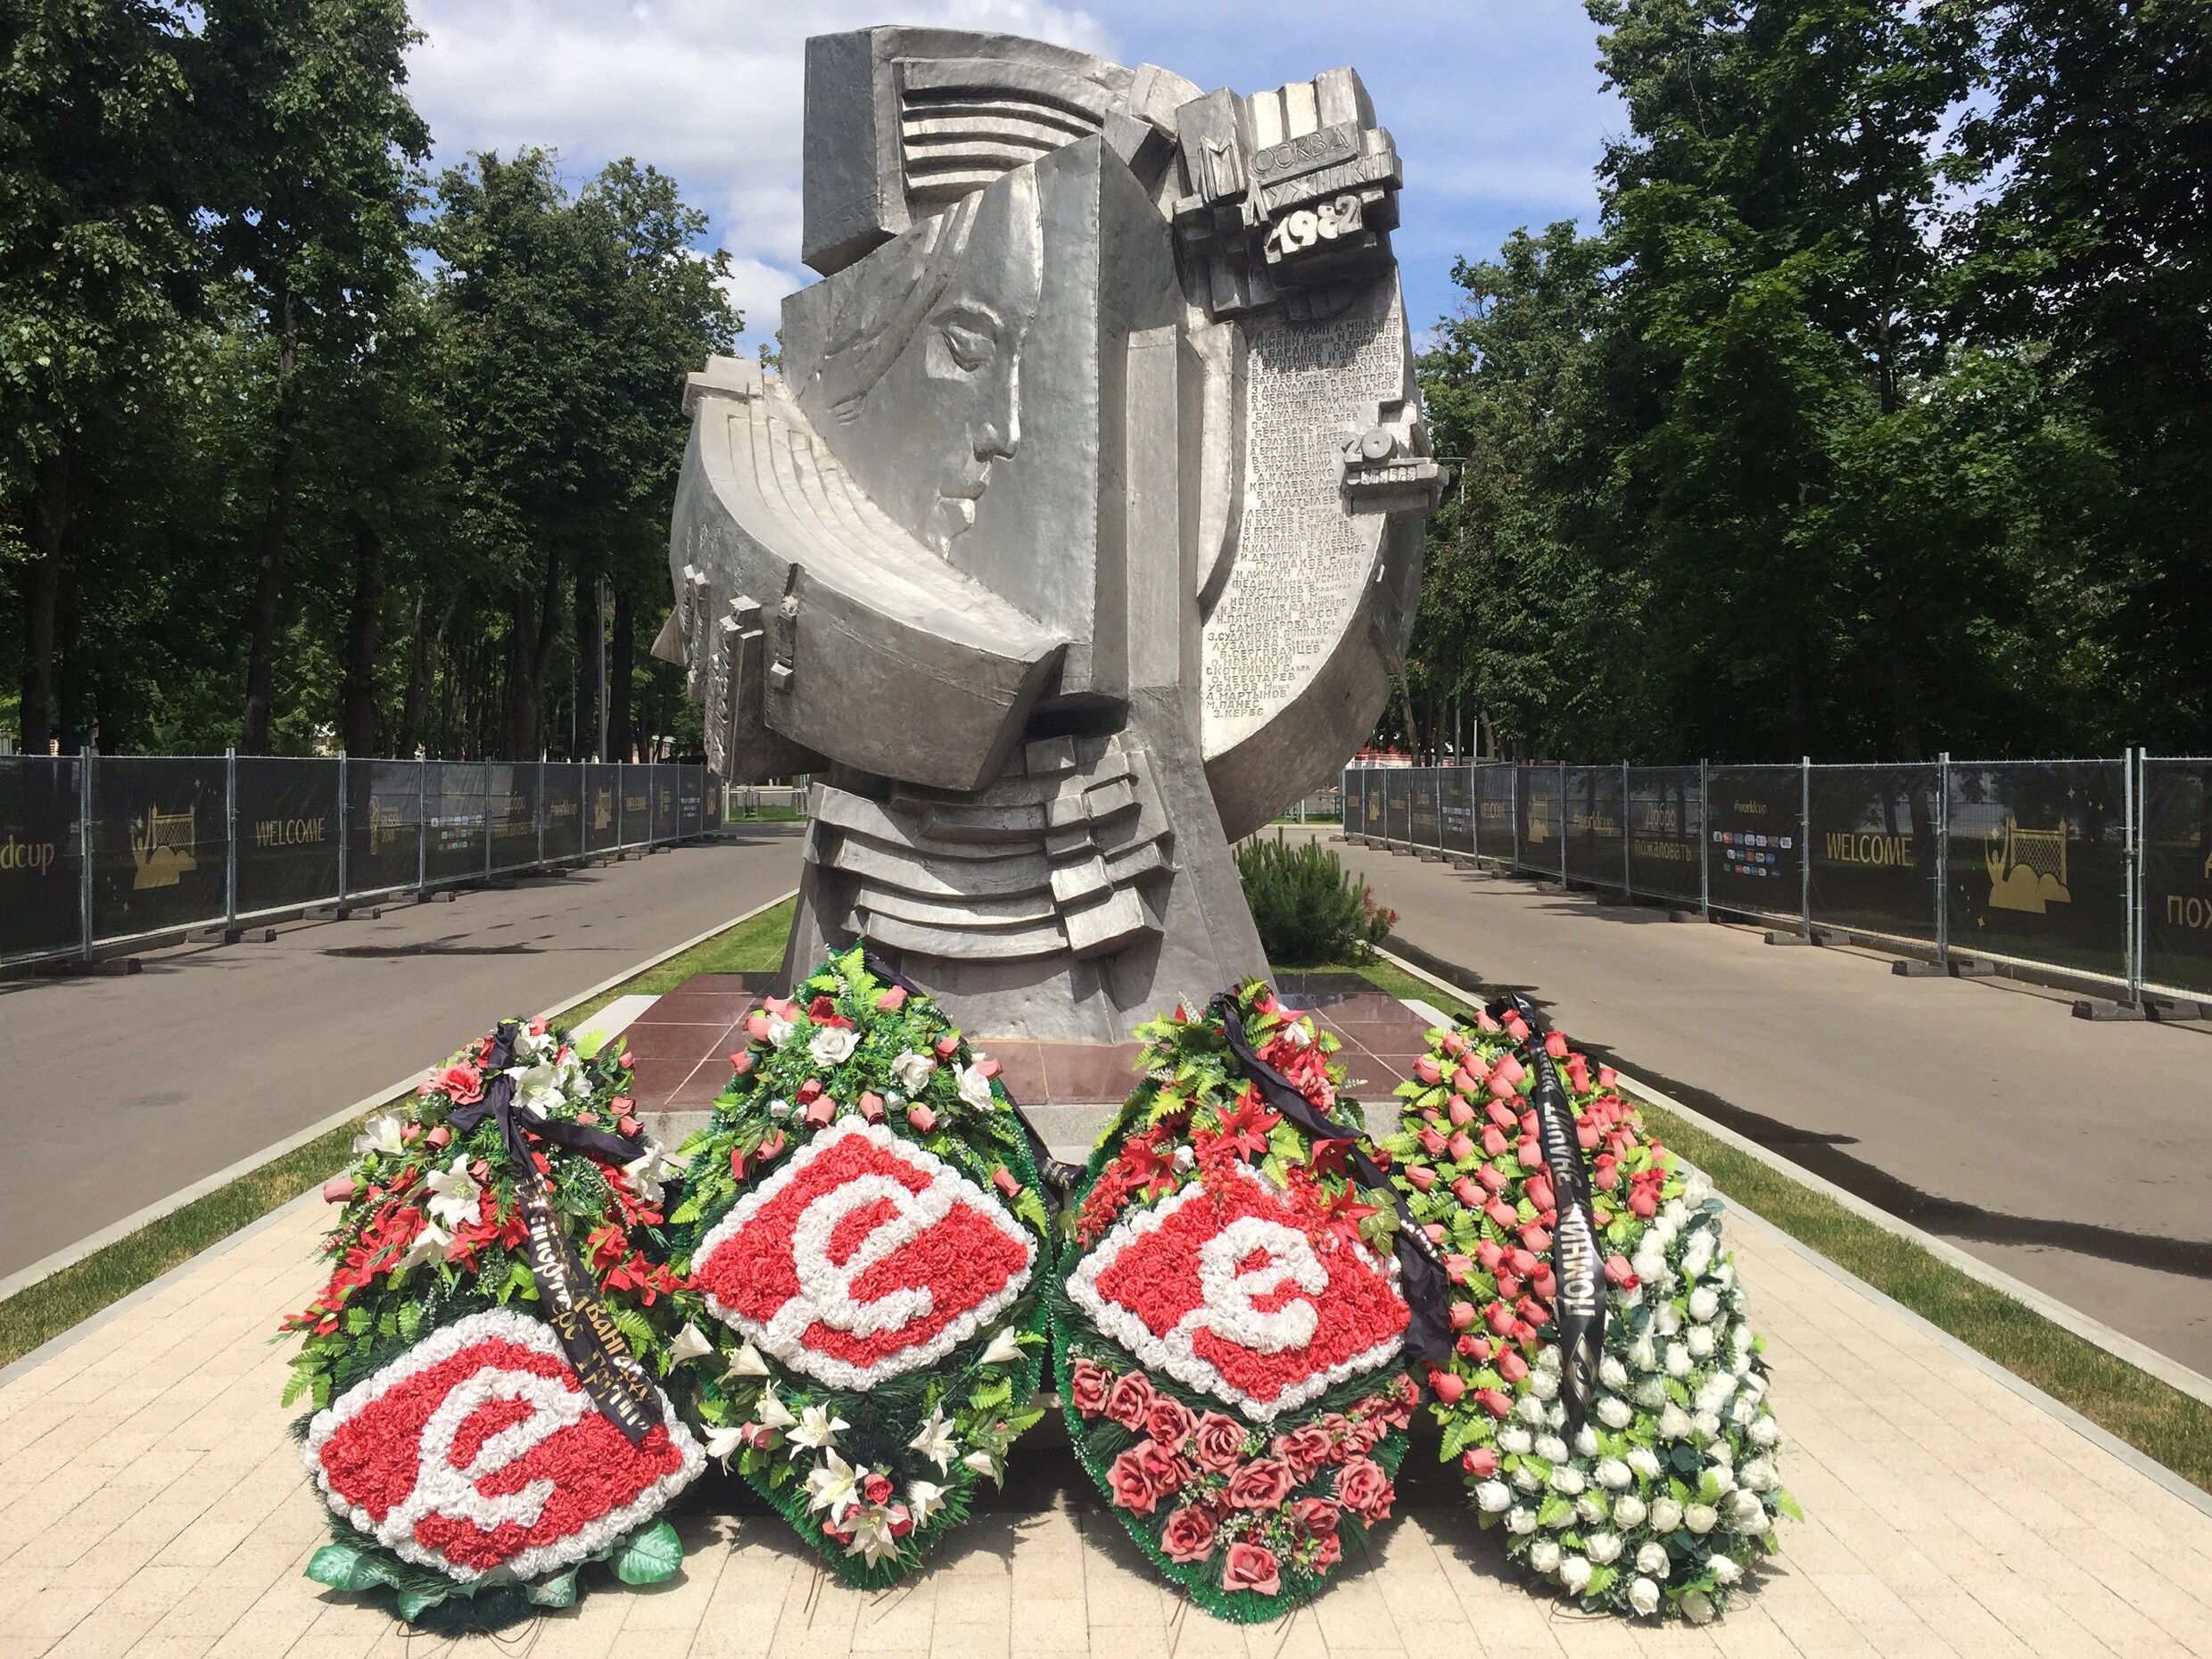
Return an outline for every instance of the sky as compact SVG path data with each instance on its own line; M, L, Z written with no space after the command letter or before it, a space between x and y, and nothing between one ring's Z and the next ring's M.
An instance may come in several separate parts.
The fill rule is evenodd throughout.
M425 37L409 56L409 92L433 131L436 166L458 162L472 150L556 149L573 185L625 154L674 176L686 200L710 213L712 242L731 253L730 298L747 315L746 351L772 336L782 296L814 278L798 263L804 41L810 35L890 21L996 30L1053 40L1128 64L1153 61L1208 88L1226 85L1243 94L1348 63L1358 70L1405 166L1400 229L1393 239L1416 332L1455 308L1452 260L1490 257L1515 227L1595 216L1592 168L1605 140L1626 124L1594 67L1596 30L1577 0L1412 0L1355 6L1340 0L1109 0L1080 9L1022 0L416 0L415 17Z

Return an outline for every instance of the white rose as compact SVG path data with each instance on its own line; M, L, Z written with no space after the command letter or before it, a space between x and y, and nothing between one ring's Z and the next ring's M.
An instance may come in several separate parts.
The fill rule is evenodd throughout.
M1694 1170L1685 1180L1682 1201L1692 1208L1701 1208L1712 1195L1712 1186L1703 1172Z
M1739 1427L1747 1427L1757 1417L1759 1409L1757 1400L1747 1395L1740 1395L1731 1403L1729 1413L1729 1420Z
M767 1039L772 1046L780 1048L789 1042L795 1031L795 1022L771 1014L768 1019Z
M1680 1331L1683 1323L1680 1312L1671 1301L1661 1305L1654 1312L1654 1325L1660 1336L1672 1336Z
M1537 1522L1536 1511L1522 1506L1516 1506L1507 1513L1506 1523L1509 1531L1520 1535L1526 1535L1536 1531Z
M1557 1374L1562 1369L1560 1351L1556 1347L1546 1347L1539 1351L1534 1364L1535 1369Z
M1709 1558L1707 1565L1713 1574L1716 1582L1721 1585L1732 1585L1742 1578L1742 1568L1729 1556L1716 1554Z
M1538 1573L1549 1576L1557 1571L1562 1556L1561 1548L1556 1541L1548 1539L1539 1539L1529 1548L1528 1558L1531 1567Z
M1682 1524L1683 1512L1681 1505L1671 1497L1661 1497L1653 1502L1650 1508L1650 1520L1653 1530L1662 1534L1672 1532ZM1644 1571L1653 1571L1648 1566Z
M1700 1285L1690 1293L1688 1303L1690 1318L1701 1324L1710 1322L1720 1310L1720 1295L1709 1285Z
M1662 1597L1659 1586L1649 1578L1638 1577L1631 1586L1629 1597L1631 1607L1636 1614L1642 1616L1649 1616L1655 1613Z
M1713 1506L1701 1502L1693 1502L1686 1506L1683 1513L1683 1523L1694 1535L1702 1536L1711 1531L1719 1521L1718 1512Z
M840 1064L850 1057L857 1045L858 1033L852 1028L824 1026L816 1029L809 1039L808 1052L818 1065L827 1067Z
M1704 1412L1717 1411L1734 1391L1735 1380L1731 1373L1721 1372L1709 1376L1698 1387L1694 1396L1696 1409Z
M1735 1450L1727 1439L1723 1437L1716 1440L1708 1449L1708 1456L1713 1464L1724 1472L1734 1463Z
M1598 1401L1597 1412L1599 1421L1611 1430L1623 1430L1632 1423L1635 1414L1632 1407L1626 1401L1615 1396L1608 1395Z
M1771 1414L1762 1416L1751 1424L1746 1432L1747 1437L1754 1445L1763 1449L1772 1447L1779 1438L1779 1426Z
M1666 1578L1670 1571L1670 1556L1664 1546L1655 1541L1647 1541L1639 1547L1635 1560L1636 1568L1638 1572L1659 1579Z
M962 1100L970 1107L979 1110L991 1110L995 1104L989 1080L977 1066L971 1064L961 1070L958 1076L958 1092Z
M1525 1421L1535 1426L1542 1426L1548 1421L1544 1401L1531 1393L1521 1397L1515 1408Z
M1688 1438L1692 1427L1690 1416L1679 1406L1670 1401L1662 1410L1658 1428L1660 1435L1666 1440L1678 1440Z
M1541 1490L1543 1482L1530 1465L1524 1462L1517 1466L1511 1473L1511 1478L1515 1486L1523 1491L1533 1492Z
M1609 1353L1601 1359L1599 1374L1601 1382L1607 1388L1619 1391L1625 1391L1629 1384L1628 1371L1618 1356Z
M1670 1277L1664 1257L1655 1249L1640 1249L1631 1259L1631 1267L1642 1285L1661 1285Z
M1586 1485L1585 1478L1581 1472L1572 1465L1564 1464L1555 1468L1550 1478L1550 1483L1554 1490L1565 1496L1574 1496L1583 1491Z
M1734 1509L1729 1520L1738 1531L1755 1536L1764 1534L1771 1525L1761 1498L1750 1490L1738 1490L1729 1497Z
M1733 1261L1722 1261L1712 1276L1724 1288L1733 1287L1737 1281L1737 1273Z
M1503 1514L1512 1504L1510 1490L1501 1482L1493 1479L1480 1483L1474 1491L1478 1506L1484 1514Z
M933 1056L907 1051L903 1052L892 1062L891 1069L901 1088L909 1095L916 1095L925 1087L929 1076L937 1067Z
M1702 1325L1691 1328L1685 1340L1692 1358L1700 1360L1710 1358L1713 1354L1715 1347L1714 1333L1709 1325Z
M1669 1399L1663 1376L1655 1374L1647 1377L1637 1385L1633 1396L1636 1403L1648 1410L1655 1411L1663 1407Z
M1558 1397L1561 1386L1557 1374L1539 1369L1531 1372L1527 1381L1527 1387L1532 1396L1540 1400L1548 1400Z
M1586 1423L1577 1432L1574 1441L1574 1449L1577 1455L1585 1458L1596 1457L1597 1450L1597 1443L1595 1432Z
M1710 1623L1715 1615L1715 1610L1710 1599L1704 1592L1694 1589L1686 1592L1680 1599L1680 1605L1686 1618L1693 1626Z
M1617 1458L1607 1457L1599 1461L1595 1471L1599 1484L1607 1490L1617 1491L1627 1488L1633 1481L1633 1474L1626 1463Z
M1587 1491L1576 1499L1575 1509L1578 1521L1586 1528L1598 1524L1606 1519L1606 1508L1603 1497L1597 1493Z
M1664 1358L1664 1369L1667 1374L1679 1380L1688 1376L1695 1367L1692 1358L1685 1345L1679 1342L1671 1342L1666 1345Z
M1738 1473L1739 1482L1744 1489L1754 1492L1763 1492L1772 1489L1778 1482L1775 1470L1771 1462L1766 1457L1761 1457L1748 1460Z
M1591 1534L1588 1539L1586 1548L1589 1558L1598 1564L1609 1564L1618 1558L1622 1549L1622 1539L1616 1534L1606 1531Z
M1653 1372L1658 1367L1656 1344L1648 1333L1636 1338L1630 1345L1629 1351L1630 1362L1641 1372Z
M1531 1432L1524 1427L1516 1425L1505 1428L1498 1435L1498 1443L1503 1452L1514 1455L1525 1455L1532 1449L1533 1440Z
M1679 1197L1669 1201L1663 1209L1659 1218L1662 1225L1679 1233L1687 1224L1690 1217L1691 1207L1683 1198Z
M1536 1440L1534 1449L1537 1456L1554 1465L1563 1464L1567 1460L1568 1453L1564 1442L1556 1435L1545 1434Z
M1642 1478L1648 1481L1658 1479L1662 1466L1655 1452L1650 1448L1638 1446L1631 1449L1627 1456L1627 1463Z
M1642 1524L1648 1512L1644 1500L1632 1493L1622 1493L1613 1504L1613 1521L1624 1530L1631 1530Z
M1562 1583L1569 1592L1580 1596L1588 1589L1592 1574L1592 1566L1589 1560L1581 1556L1569 1556L1560 1564L1559 1573Z

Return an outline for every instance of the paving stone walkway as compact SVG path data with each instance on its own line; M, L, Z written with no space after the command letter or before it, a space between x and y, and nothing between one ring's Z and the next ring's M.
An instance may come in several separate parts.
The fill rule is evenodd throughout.
M1787 1480L1811 1519L1785 1526L1781 1563L1718 1625L1655 1630L1579 1616L1509 1578L1499 1548L1457 1504L1455 1482L1409 1478L1401 1512L1331 1592L1285 1624L1241 1630L1181 1605L1150 1573L1061 1449L1023 1444L1004 1509L978 1517L919 1580L887 1596L858 1595L820 1575L774 1516L725 1513L732 1490L706 1493L677 1518L689 1550L680 1578L648 1592L626 1591L605 1576L577 1609L464 1644L408 1634L384 1613L310 1583L300 1572L327 1531L278 1408L288 1349L267 1339L319 1281L310 1257L326 1212L306 1204L160 1283L148 1296L0 1386L0 1655L417 1655L462 1647L483 1655L830 1655L863 1652L990 1659L1022 1655L1444 1656L1841 1655L2163 1659L2212 1655L2212 1517L1990 1375L1900 1315L1742 1217L1730 1232L1775 1367Z

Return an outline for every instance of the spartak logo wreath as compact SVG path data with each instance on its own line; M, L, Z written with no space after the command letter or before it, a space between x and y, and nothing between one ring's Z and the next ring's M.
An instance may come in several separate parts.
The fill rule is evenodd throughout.
M736 1468L849 1583L874 1589L899 1581L966 1513L981 1482L1002 1482L1011 1441L1043 1416L1035 1402L1045 1345L1044 1314L1034 1276L1050 1226L1030 1141L988 1058L975 1054L930 998L854 948L748 1018L748 1039L707 1130L686 1143L691 1186L674 1215L683 1265L704 1295L718 1356L687 1379L680 1397L714 1455Z
M1410 1320L1391 1243L1396 1218L1388 1194L1363 1193L1353 1156L1364 1130L1314 1137L1273 1110L1231 1036L1298 1094L1325 1126L1358 1106L1339 1100L1333 1043L1256 980L1195 1018L1183 1009L1139 1028L1144 1077L1100 1141L1086 1173L1053 1304L1054 1336L1065 1412L1078 1456L1131 1535L1166 1575L1216 1615L1245 1622L1278 1618L1317 1592L1366 1528L1388 1518L1418 1389L1400 1367Z
M1777 1548L1776 1515L1803 1517L1779 1482L1763 1345L1746 1322L1745 1291L1721 1242L1721 1207L1706 1181L1654 1139L1608 1066L1593 1067L1531 1010L1498 1003L1461 1028L1431 1029L1428 1051L1397 1093L1407 1102L1399 1132L1383 1143L1412 1215L1447 1257L1456 1350L1427 1374L1446 1461L1458 1461L1483 1528L1504 1527L1509 1557L1593 1609L1707 1622L1762 1556ZM1554 1242L1564 1194L1546 1161L1534 1092L1547 1066L1564 1089L1603 1259L1605 1340L1588 1418L1571 1436L1554 1308L1560 1289Z
M428 1077L406 1106L372 1115L355 1141L356 1164L323 1188L341 1210L324 1249L333 1271L322 1292L282 1327L303 1340L284 1400L309 1399L316 1413L298 1424L303 1457L334 1513L334 1543L316 1553L307 1575L340 1589L389 1591L401 1618L430 1629L488 1629L577 1600L581 1564L605 1561L625 1582L654 1582L676 1572L681 1548L659 1511L704 1468L704 1453L657 1385L677 1364L708 1347L687 1316L682 1282L667 1266L662 1206L681 1165L640 1133L623 1048L538 1021L514 1020L471 1044Z

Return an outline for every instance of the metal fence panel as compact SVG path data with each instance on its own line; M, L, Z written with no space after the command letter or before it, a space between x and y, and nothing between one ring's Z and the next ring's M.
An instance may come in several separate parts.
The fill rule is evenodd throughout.
M1475 849L1485 858L1511 861L1515 845L1515 769L1511 764L1493 763L1475 767L1473 792L1475 798Z
M1937 838L1939 766L1928 764L1816 766L1810 773L1811 906L1813 920L1861 931L1932 942L1936 937Z
M539 766L534 763L494 763L487 767L487 810L491 844L491 868L508 871L534 865L538 861Z
M78 949L82 943L80 813L81 785L78 757L0 756L0 962L61 954Z
M572 859L583 853L584 788L585 766L580 763L546 766L541 808L544 829L544 855L549 861Z
M651 767L654 795L651 826L652 838L658 844L666 844L676 838L679 825L678 794L678 768L671 763L656 763Z
M1517 768L1516 783L1519 825L1520 860L1523 867L1556 876L1562 868L1564 826L1563 774L1557 767L1532 765Z
M1801 768L1787 764L1711 767L1708 779L1707 853L1711 901L1713 907L1738 912L1795 917L1801 913L1802 875L1798 834L1803 782Z
M677 768L677 833L685 839L701 835L704 826L704 799L706 785L706 774L704 768L695 765L681 765Z
M426 866L428 879L433 884L482 876L486 868L486 800L489 768L481 763L430 762Z
M619 768L614 763L593 762L584 765L583 838L585 851L594 853L607 851L619 844L617 832L620 788Z
M2125 764L2115 761L1995 763L1950 766L1948 893L1950 944L1954 950L2018 957L2119 978L2125 971Z
M619 807L617 825L621 834L621 845L627 846L641 846L649 833L651 799L649 769L637 764L621 763L616 766Z
M1382 839L1387 835L1387 774L1371 767L1363 770L1363 821L1366 835L1372 839Z
M1646 767L1630 769L1626 815L1630 837L1630 879L1634 892L1696 902L1702 896L1698 866L1704 835L1699 791L1700 772L1696 767Z
M92 886L94 933L97 939L118 939L220 922L226 917L227 769L222 758L95 757L93 763Z
M1474 823L1472 768L1464 765L1443 768L1441 774L1441 832L1443 847L1451 852L1467 854L1473 853Z
M327 759L241 756L235 760L237 832L236 910L241 916L301 908L335 898L337 893L339 832L337 762Z
M1625 814L1622 771L1618 766L1570 767L1567 773L1568 801L1569 872L1572 879L1616 888L1622 887L1626 879L1622 839Z
M349 895L368 896L416 886L420 871L420 839L425 762L400 760L355 760L348 765L348 847L347 884Z
M1441 847L1439 803L1440 769L1432 767L1409 768L1407 841L1414 846L1434 849Z
M2146 760L2142 763L2143 820L2142 831L2143 980L2162 987L2212 995L2212 760Z

